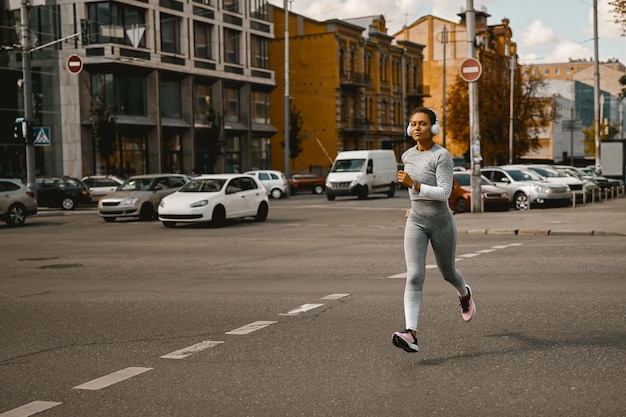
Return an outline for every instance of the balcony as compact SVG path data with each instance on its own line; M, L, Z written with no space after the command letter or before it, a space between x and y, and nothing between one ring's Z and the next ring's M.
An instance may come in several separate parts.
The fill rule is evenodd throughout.
M366 132L369 128L370 124L368 119L352 118L353 119L343 120L341 126L344 134L357 133L362 133Z
M407 98L412 99L410 98L415 98L430 97L430 86L419 85L417 86L407 88Z
M346 88L348 89L352 88L365 87L370 87L372 84L372 82L368 75L363 73L349 72L340 73L340 84L342 88Z

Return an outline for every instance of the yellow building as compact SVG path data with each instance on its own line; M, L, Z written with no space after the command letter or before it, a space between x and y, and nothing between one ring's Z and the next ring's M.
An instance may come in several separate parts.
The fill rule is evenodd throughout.
M457 155L465 153L471 139L467 138L467 146L461 147L453 145L449 134L446 130L446 112L444 108L444 102L455 84L462 62L468 58L467 31L465 13L459 13L460 22L454 22L431 15L425 16L406 26L393 36L398 40L407 40L424 44L424 62L423 70L424 84L430 86L430 96L425 99L425 104L438 112L442 128L442 133L436 137L438 143L447 147L451 153ZM516 46L512 41L512 31L509 26L509 20L505 18L497 25L488 25L489 14L483 10L475 10L476 42L476 57L481 63L485 74L496 61L510 60L511 54L515 54ZM496 66L501 69L501 62Z
M428 90L422 83L422 45L409 41L396 41L388 33L383 15L345 20L331 20L320 22L290 12L288 25L289 43L289 81L290 113L299 114L301 126L299 134L301 152L290 161L289 172L304 171L327 172L337 153L344 150L367 149L393 149L398 159L403 151L413 144L405 133L409 110L422 104ZM271 6L275 38L270 44L270 66L275 73L276 85L270 96L270 114L272 123L279 131L271 140L271 168L285 170L284 142L285 92L285 17L283 8ZM290 145L295 135L290 132Z

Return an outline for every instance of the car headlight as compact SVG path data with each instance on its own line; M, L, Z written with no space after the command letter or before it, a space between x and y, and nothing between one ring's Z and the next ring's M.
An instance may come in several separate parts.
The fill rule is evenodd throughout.
M195 208L199 207L203 207L207 205L208 205L208 200L202 200L191 204L190 207Z
M537 184L532 184L532 187L535 191L545 193L549 191L549 188L543 185Z
M133 197L121 201L120 204L121 205L125 206L126 205L135 205L138 200L138 198L137 197Z

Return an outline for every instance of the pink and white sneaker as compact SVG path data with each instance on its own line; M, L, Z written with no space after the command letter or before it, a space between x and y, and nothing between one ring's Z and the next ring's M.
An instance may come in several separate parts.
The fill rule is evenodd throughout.
M462 317L464 321L468 322L474 317L476 309L475 305L469 285L466 286L468 293L465 297L459 297L462 310Z
M407 329L401 332L394 332L392 336L392 342L394 345L403 349L407 352L418 352L418 348L417 341L416 337L414 337L411 329Z

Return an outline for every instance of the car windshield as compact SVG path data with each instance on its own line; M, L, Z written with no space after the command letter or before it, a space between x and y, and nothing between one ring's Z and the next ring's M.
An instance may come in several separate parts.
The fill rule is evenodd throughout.
M471 184L471 178L470 174L456 174L455 177L456 178L459 185L460 186L470 186ZM481 185L492 185L492 184L486 177L482 176L481 177Z
M337 160L333 166L331 172L360 172L365 162L365 159L347 159L345 160Z
M533 171L546 178L551 178L562 177L557 172L553 172L553 171L541 168L534 167L528 168Z
M220 192L226 182L226 179L194 179L181 188L178 192Z
M543 179L538 175L530 171L522 170L507 170L506 172L516 181L539 181Z
M124 182L117 190L124 191L149 191L153 180L152 178L130 178Z

